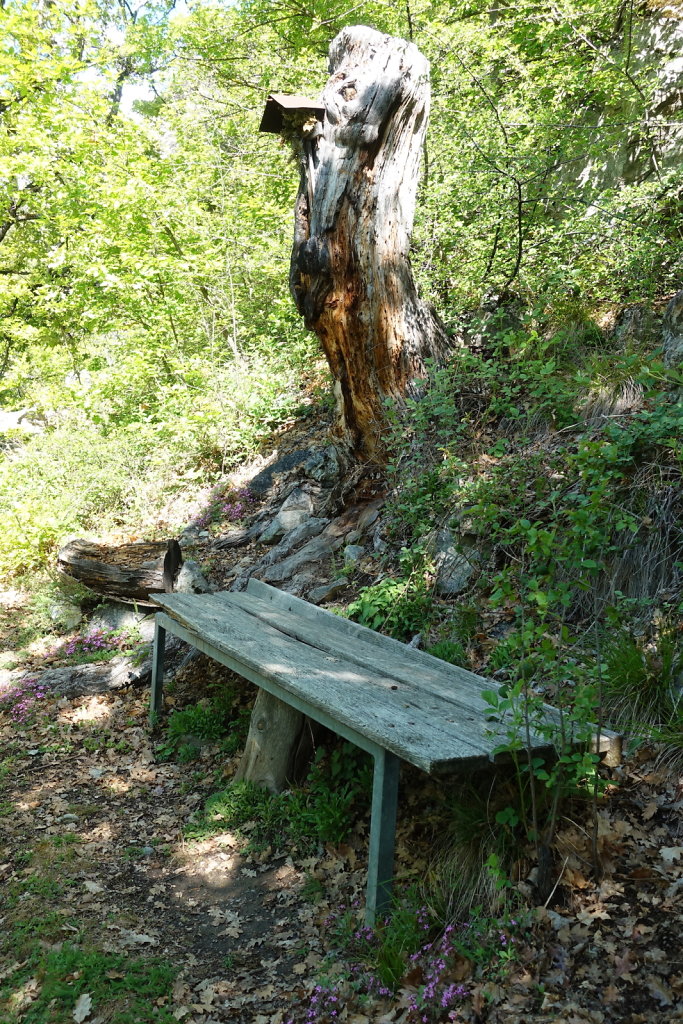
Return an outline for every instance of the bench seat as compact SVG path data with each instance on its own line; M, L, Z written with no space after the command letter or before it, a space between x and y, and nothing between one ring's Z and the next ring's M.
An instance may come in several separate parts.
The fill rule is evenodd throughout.
M440 660L253 579L244 593L184 594L153 595L163 611L157 614L152 677L151 710L156 715L161 707L164 637L168 630L232 670L372 754L375 760L366 918L370 923L389 900L393 858L399 760L404 760L428 773L450 768L473 770L510 756L495 750L508 741L507 727L497 719L481 693L496 687L490 680ZM551 749L547 737L531 732L531 749L545 753ZM615 734L603 733L596 742L599 750L611 749ZM550 724L558 720L558 710L544 704L544 714Z

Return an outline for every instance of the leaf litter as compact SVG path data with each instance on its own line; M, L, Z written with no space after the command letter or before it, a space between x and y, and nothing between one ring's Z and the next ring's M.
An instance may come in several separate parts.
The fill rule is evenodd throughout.
M0 846L0 874L4 885L28 886L20 904L24 919L44 914L47 903L60 923L47 943L56 948L73 939L116 954L161 957L175 965L179 975L162 1005L184 1024L286 1024L290 1021L413 1022L415 994L425 980L407 970L394 996L359 996L339 954L330 959L329 915L336 907L362 905L367 851L367 821L359 822L349 841L300 856L295 849L249 853L244 842L228 832L192 843L184 838L186 825L210 794L225 785L239 762L207 746L196 763L158 763L146 730L147 694L133 691L68 700L47 696L33 722L1 721L2 760L11 767L1 797L9 809ZM509 970L489 977L464 958L453 964L454 981L467 983L467 994L454 1017L429 1016L429 1020L514 1024L645 1024L683 1020L683 952L681 919L683 888L683 779L642 752L614 774L616 783L597 815L597 845L602 877L592 878L590 821L564 819L554 843L559 877L553 905L534 908L532 927ZM403 794L397 846L397 874L412 880L424 876L434 840L429 780L410 772ZM337 979L336 1015L311 1017L311 999L322 975ZM40 976L26 980L12 1006L18 1022L41 992ZM82 993L73 1003L73 1020L89 1022L96 1018L90 993ZM26 966L8 949L0 974L5 981ZM315 900L306 886L316 879Z

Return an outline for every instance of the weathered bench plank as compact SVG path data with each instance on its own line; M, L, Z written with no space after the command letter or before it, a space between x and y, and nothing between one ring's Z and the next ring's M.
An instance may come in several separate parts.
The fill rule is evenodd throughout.
M452 704L431 698L426 711L421 705L414 691L391 677L377 674L341 657L326 653L290 637L245 611L237 602L216 600L218 595L178 595L159 595L157 602L198 639L203 638L213 648L232 659L234 670L268 689L268 682L275 685L275 696L281 696L280 690L303 701L305 712L320 720L318 712L347 726L358 734L428 772L455 762L472 768L489 763L492 741L482 742L473 734L473 721L456 722Z
M259 618L295 638L366 667L375 669L419 690L421 696L431 694L454 704L459 716L464 711L467 716L463 723L473 726L475 736L491 749L509 740L507 730L496 724L491 707L481 694L497 686L491 680L427 654L288 594L251 578L246 593L217 595L235 600ZM609 730L602 730L593 740L593 749L603 752L612 750L618 735ZM562 719L562 711L544 703L539 710L548 727L557 727ZM529 738L532 746L540 748L550 746L545 738L532 730ZM421 706L427 710L429 703L422 697ZM433 711L443 710L433 704Z

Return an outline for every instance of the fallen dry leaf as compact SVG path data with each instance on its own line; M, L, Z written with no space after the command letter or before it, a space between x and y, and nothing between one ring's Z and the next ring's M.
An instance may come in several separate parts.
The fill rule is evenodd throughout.
M92 1007L92 996L88 993L83 993L78 999L74 1007L72 1015L76 1024L81 1024L86 1018L90 1016Z

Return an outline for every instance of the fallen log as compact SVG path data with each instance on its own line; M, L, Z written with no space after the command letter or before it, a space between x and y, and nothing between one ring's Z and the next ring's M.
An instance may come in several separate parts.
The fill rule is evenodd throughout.
M173 592L174 584L183 561L180 545L174 539L157 542L137 542L114 546L97 543L81 539L74 539L59 550L57 558L57 565L60 572L76 580L95 593L108 598L128 603L151 604L150 595L154 593Z

